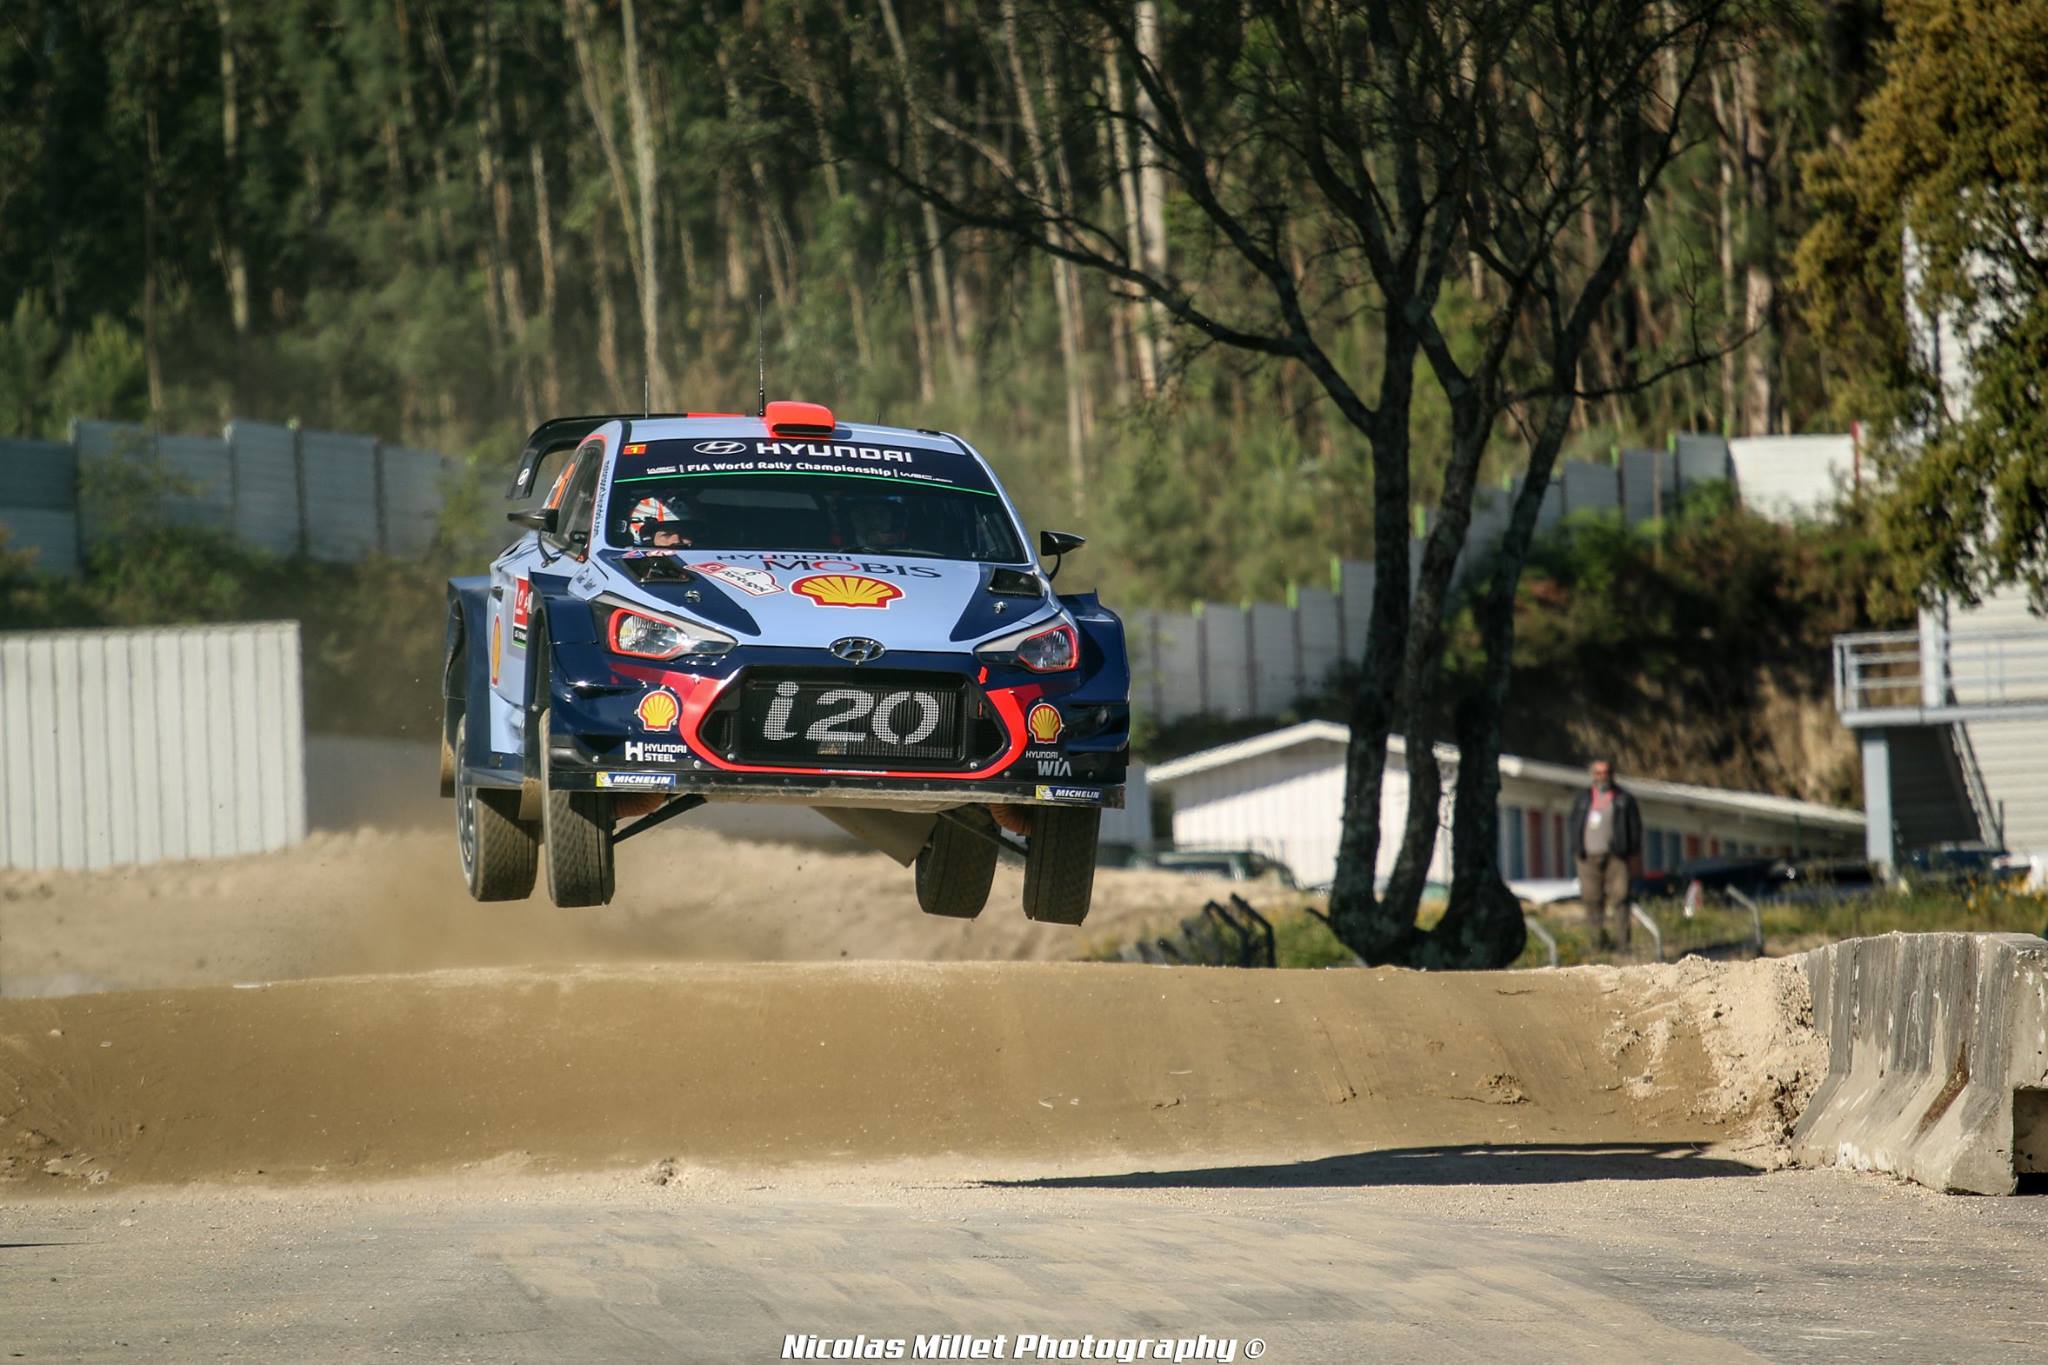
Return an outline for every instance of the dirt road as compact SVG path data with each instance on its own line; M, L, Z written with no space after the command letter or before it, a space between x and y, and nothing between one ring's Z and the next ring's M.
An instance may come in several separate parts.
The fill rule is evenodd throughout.
M1784 1030L1798 1007L1796 971L1777 965L1431 976L1391 970L1271 973L1098 964L924 964L716 965L465 971L0 1002L0 1185L30 1192L65 1183L361 1179L486 1166L547 1171L613 1168L662 1160L794 1163L971 1155L1056 1174L1110 1169L1131 1159L1315 1158L1395 1145L1498 1142L1721 1141L1781 1124L1787 1098L1815 1075L1816 1052Z
M1681 1151L1430 1147L1280 1165L1163 1164L1049 1185L1005 1183L1000 1165L958 1162L946 1170L709 1172L685 1167L618 1178L451 1179L277 1192L194 1190L0 1205L0 1350L32 1360L771 1361L787 1335L906 1337L921 1333L1047 1334L1259 1338L1271 1363L1582 1361L2040 1361L2048 1329L2039 1268L2048 1215L2040 1200L1950 1200L1913 1187L1835 1173L1772 1173Z
M437 835L330 836L278 857L105 875L0 877L0 951L8 968L147 988L0 1000L0 1348L19 1358L768 1360L786 1338L979 1334L1031 1333L1260 1340L1270 1360L2038 1360L2048 1327L2038 1265L2048 1211L2035 1201L1961 1201L1871 1179L1778 1171L1778 1141L1822 1066L1798 972L1782 962L1443 976L1389 971L1255 972L1028 961L872 961L872 957L1059 957L1077 951L1075 936L1001 914L967 926L918 916L892 863L791 847L743 858L712 835L649 842L623 904L597 913L467 905ZM1126 926L1186 904L1186 880L1109 877L1102 915Z
M1149 923L1174 921L1230 886L1173 874L1103 871L1089 922L1079 929L1031 923L1020 912L1020 870L1000 867L989 908L978 921L949 920L919 913L909 872L882 855L731 838L679 824L620 847L617 901L600 909L562 912L540 898L516 904L477 905L463 891L451 829L325 833L281 854L85 873L0 870L0 995L68 990L197 985L476 966L670 961L997 960L1061 960L1081 956L1092 944L1121 942Z

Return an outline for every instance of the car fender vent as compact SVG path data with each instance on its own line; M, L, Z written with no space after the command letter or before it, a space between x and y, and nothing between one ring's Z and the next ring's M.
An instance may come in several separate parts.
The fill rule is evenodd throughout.
M622 560L622 566L639 583L682 583L694 581L695 576L677 557L670 555L643 555Z
M1044 595L1043 588L1037 576L1029 571L999 567L992 570L986 588L992 595L1023 597L1037 599Z

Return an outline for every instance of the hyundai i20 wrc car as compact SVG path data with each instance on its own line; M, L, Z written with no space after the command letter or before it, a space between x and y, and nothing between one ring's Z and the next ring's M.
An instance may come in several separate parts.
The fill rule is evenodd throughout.
M980 453L952 434L843 423L818 404L772 402L759 417L701 414L559 418L529 437L509 492L520 534L481 575L449 581L442 791L455 799L461 863L472 896L485 902L530 896L544 855L550 897L559 906L603 905L613 897L615 844L709 801L803 803L914 870L918 904L930 914L972 918L985 907L997 858L1006 848L1024 859L1023 909L1032 919L1079 924L1089 911L1101 810L1122 804L1129 735L1129 674L1121 622L1089 593L1056 595L1051 579L1081 537L1044 531L1033 556L1021 518Z

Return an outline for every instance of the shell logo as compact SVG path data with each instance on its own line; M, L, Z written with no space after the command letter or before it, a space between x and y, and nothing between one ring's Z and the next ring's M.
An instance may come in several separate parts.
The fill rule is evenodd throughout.
M673 692L664 687L646 694L636 706L636 715L645 730L657 732L674 730L680 709L679 701Z
M1027 728L1032 738L1040 743L1049 743L1057 739L1064 729L1063 720L1058 709L1048 703L1040 702L1032 707L1027 716Z
M826 574L807 577L794 583L790 591L808 598L819 606L885 608L889 603L903 596L902 588L882 580L853 574Z

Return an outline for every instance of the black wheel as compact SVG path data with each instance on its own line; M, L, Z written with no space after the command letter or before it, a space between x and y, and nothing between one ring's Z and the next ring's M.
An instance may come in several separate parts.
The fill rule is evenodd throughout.
M1093 808L1042 806L1033 809L1032 829L1028 841L1023 892L1024 911L1031 920L1077 925L1084 922L1091 905L1101 813Z
M925 848L919 853L915 866L916 893L920 907L926 914L971 919L979 915L987 902L999 852L994 842L995 826L983 807L971 806L941 815ZM988 832L984 838L961 822L971 822Z
M539 838L536 828L517 819L519 793L515 790L481 788L460 780L459 764L453 779L458 823L458 844L462 868L471 897L480 902L523 900L531 895L536 881ZM463 750L467 720L458 723L455 745L458 754Z
M550 897L557 907L582 907L608 904L614 893L613 809L611 796L594 792L555 791L548 777L548 711L541 712L538 737L542 785L542 834L547 853L547 875Z

